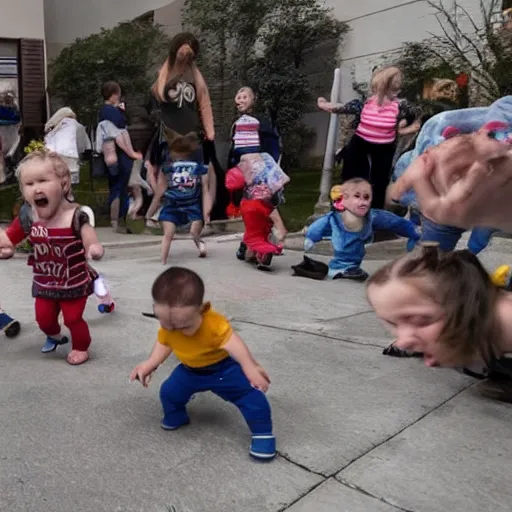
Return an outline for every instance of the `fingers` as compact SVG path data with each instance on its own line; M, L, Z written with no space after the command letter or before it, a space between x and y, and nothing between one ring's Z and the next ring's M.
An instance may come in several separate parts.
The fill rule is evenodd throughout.
M264 369L260 368L260 372L261 374L269 384L271 383L269 375L268 375Z
M390 201L398 201L403 195L414 187L417 193L416 185L419 179L430 179L434 168L433 161L430 157L430 153L426 153L414 160L412 164L407 169L403 175L393 184L389 188L387 194Z

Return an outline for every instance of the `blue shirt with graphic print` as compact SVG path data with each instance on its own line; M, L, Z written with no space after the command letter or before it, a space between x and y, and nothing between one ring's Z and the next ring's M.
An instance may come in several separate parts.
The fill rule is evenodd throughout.
M162 170L168 181L167 189L163 197L168 204L172 204L178 206L186 206L195 204L201 201L201 176L205 175L208 171L208 167L193 161L166 161L162 166Z

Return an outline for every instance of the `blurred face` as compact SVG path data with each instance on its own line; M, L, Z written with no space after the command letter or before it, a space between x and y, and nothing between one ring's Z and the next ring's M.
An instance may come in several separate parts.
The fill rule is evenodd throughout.
M191 336L195 334L201 326L203 318L202 315L202 307L192 306L181 306L171 307L165 304L156 304L154 306L154 312L160 322L160 324L164 329L172 331L180 331L186 336Z
M369 302L374 309L379 319L383 320L396 339L395 345L401 349L424 353L424 364L430 367L450 364L443 355L443 348L439 341L445 323L445 319L441 307L416 287L404 280L394 279L382 285L370 284L367 291Z
M364 217L369 211L372 199L372 191L370 185L363 184L359 185L355 185L347 190L343 198L343 206L353 214L359 217Z
M176 61L181 64L190 64L194 60L195 56L194 52L189 44L183 44L179 49L176 55Z
M235 104L237 108L240 113L244 113L250 110L254 103L254 95L249 91L245 89L241 89L237 94L235 98Z
M25 165L20 176L21 189L25 200L35 209L39 218L43 220L47 220L53 217L61 206L65 197L65 184L62 179L58 177L55 171L50 163L38 162L32 162Z

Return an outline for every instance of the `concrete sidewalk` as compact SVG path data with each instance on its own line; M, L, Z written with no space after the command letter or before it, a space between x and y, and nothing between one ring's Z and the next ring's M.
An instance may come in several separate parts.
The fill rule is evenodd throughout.
M384 512L509 511L512 495L509 476L512 472L512 407L482 399L474 387L475 381L454 371L425 368L419 360L398 360L381 356L381 350L392 340L369 309L362 284L342 281L318 282L291 276L290 266L301 260L301 253L288 250L275 260L273 273L262 273L234 258L237 242L221 237L208 240L209 258L198 260L192 241L174 241L169 263L194 268L205 278L208 299L229 318L273 380L268 396L272 405L279 452L276 462L257 465L248 458L249 433L237 409L210 394L196 396L189 405L191 425L174 433L160 430L159 386L176 363L170 360L159 369L148 390L127 381L131 369L149 355L158 325L140 314L151 309L150 285L161 270L157 246L109 246L105 259L96 265L111 283L118 305L112 316L99 316L92 298L85 313L93 335L92 360L82 367L70 367L64 360L67 349L45 356L38 351L43 340L33 320L29 270L22 256L0 264L1 304L23 322L23 333L15 340L0 339L0 510L11 512L217 512ZM512 254L497 242L482 258L489 267L512 262ZM372 272L400 248L374 247L363 267ZM119 244L119 239L102 235L102 242Z

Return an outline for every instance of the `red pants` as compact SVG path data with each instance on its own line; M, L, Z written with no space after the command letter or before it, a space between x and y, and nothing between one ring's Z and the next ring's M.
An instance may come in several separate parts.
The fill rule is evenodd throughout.
M83 315L87 300L87 297L65 300L54 300L37 297L35 300L35 310L36 320L43 333L50 337L60 334L61 329L58 320L58 315L62 310L65 326L69 329L72 339L72 346L74 350L82 351L86 351L91 343L91 339L87 323L83 319Z
M280 254L281 249L275 245L269 242L269 238L273 224L270 218L270 215L274 209L272 205L261 200L249 199L243 199L240 205L240 209L245 227L245 231L243 240L247 246L249 250L262 254Z

